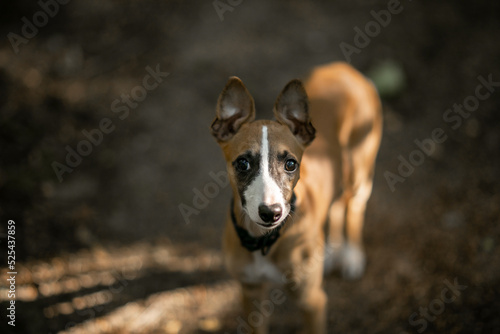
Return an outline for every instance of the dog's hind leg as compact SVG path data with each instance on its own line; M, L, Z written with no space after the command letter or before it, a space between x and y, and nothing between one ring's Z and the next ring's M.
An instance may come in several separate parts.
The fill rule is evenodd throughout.
M346 213L346 228L347 241L344 245L341 262L343 277L350 279L356 279L363 275L366 261L363 246L362 236L367 202L370 197L372 190L375 160L377 150L379 143L376 133L372 132L363 142L356 147L352 148L347 154L349 155L350 170L349 177L345 179Z
M340 257L343 245L345 240L344 235L344 229L346 209L346 200L344 196L341 196L334 201L329 210L328 221L328 232L325 247L325 255L324 274L327 275L340 265Z
M371 180L365 180L356 190L352 197L348 200L346 218L346 227L347 241L344 245L342 252L341 264L343 277L350 279L355 279L359 278L363 275L366 263L362 240L362 236L366 206L367 201L370 196L372 187L372 181Z

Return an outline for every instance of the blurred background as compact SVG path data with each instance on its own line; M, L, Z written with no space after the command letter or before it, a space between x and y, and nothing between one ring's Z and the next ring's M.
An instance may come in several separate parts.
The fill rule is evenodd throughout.
M500 333L500 181L500 67L500 4L488 1L325 1L175 1L41 1L0 3L1 40L0 51L0 233L2 280L0 284L0 333L237 333L241 314L237 284L224 272L220 248L221 234L231 190L213 178L226 168L221 153L208 131L217 98L229 76L239 75L253 94L260 118L270 117L274 99L291 78L305 78L312 67L329 62L346 60L374 80L384 100L384 135L378 159L373 193L368 206L364 237L368 259L366 275L358 281L344 281L338 273L324 280L328 297L328 327L330 333ZM16 221L16 327L7 325L7 220ZM271 333L296 333L301 325L297 309L290 302L275 308L271 321ZM435 129L442 129L446 139L425 155L414 142L431 138ZM410 161L411 168L400 166L402 160ZM447 111L465 104L461 112Z

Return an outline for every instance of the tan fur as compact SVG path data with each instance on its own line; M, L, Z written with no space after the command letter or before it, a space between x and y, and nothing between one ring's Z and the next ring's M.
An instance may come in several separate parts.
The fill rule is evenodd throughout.
M366 204L371 192L374 164L382 133L382 121L380 101L373 85L349 65L340 62L315 68L305 86L309 100L309 112L317 132L316 137L306 149L292 136L288 127L273 121L259 121L243 124L230 141L220 143L226 159L235 198L235 203L239 203L231 163L235 157L243 151L255 149L246 138L259 138L262 124L268 125L270 145L281 145L301 159L300 178L295 187L297 206L293 221L287 222L278 240L272 247L265 260L274 265L282 275L280 283L304 313L306 333L326 333L326 296L322 288L322 280L324 268L324 254L332 255L342 267L345 276L353 278L361 276L364 263L362 243L362 229ZM246 282L245 270L256 261L256 252L251 253L242 246L228 215L224 237L224 250L227 268L234 277L242 282L244 306L247 320L249 314L255 310L254 302L266 297L267 282ZM267 325L254 327L254 333L267 333ZM235 204L236 215L240 215L241 205ZM343 239L344 221L347 238L347 243ZM362 263L349 263L353 259L361 259ZM262 232L255 228L249 232L257 234ZM348 252L347 259L343 258L343 251ZM330 222L329 228L325 229L325 222ZM325 237L325 230L330 230L329 235Z

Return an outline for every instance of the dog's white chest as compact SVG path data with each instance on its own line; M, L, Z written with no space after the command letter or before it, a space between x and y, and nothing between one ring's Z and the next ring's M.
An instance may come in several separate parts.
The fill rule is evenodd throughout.
M278 268L265 256L264 256L259 252L255 252L251 255L253 256L253 261L245 267L243 271L241 280L246 283L254 284L269 281L276 283L283 283L283 279L282 274Z

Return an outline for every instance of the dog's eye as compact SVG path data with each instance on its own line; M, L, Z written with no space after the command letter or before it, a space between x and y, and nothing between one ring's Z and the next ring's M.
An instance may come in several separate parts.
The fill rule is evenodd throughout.
M236 163L235 167L238 171L243 172L250 170L250 164L246 159L242 158L241 158L237 160Z
M286 171L291 172L295 171L297 169L297 165L298 165L296 161L292 159L290 159L285 162L285 166L284 166Z

